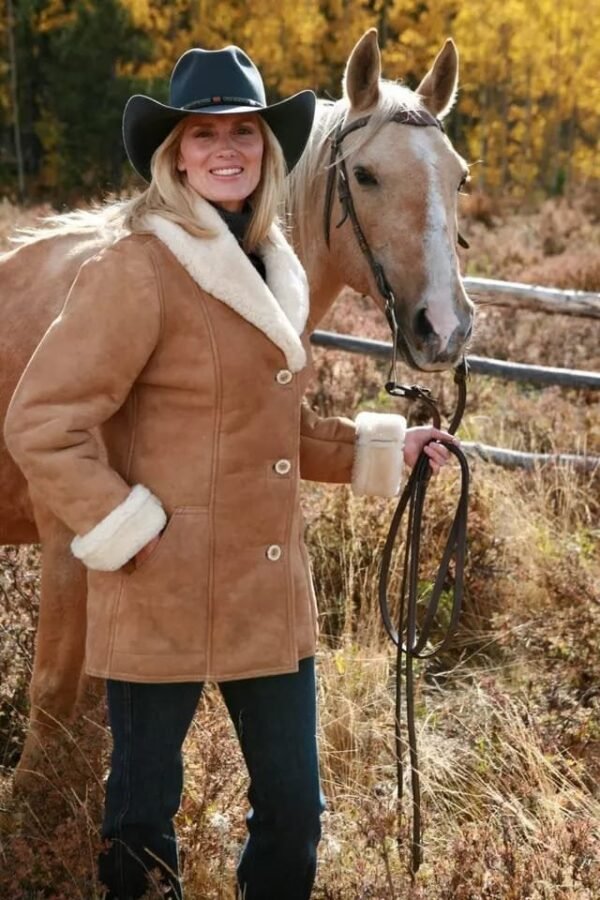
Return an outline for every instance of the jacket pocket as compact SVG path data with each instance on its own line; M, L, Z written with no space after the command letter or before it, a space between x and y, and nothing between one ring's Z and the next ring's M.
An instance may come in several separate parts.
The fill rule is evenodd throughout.
M140 564L136 562L132 568L125 573L129 575L136 573L143 569L148 565L150 565L155 556L160 552L163 542L168 536L168 534L171 529L174 518L178 513L176 509L173 514L168 519L166 524L163 529L159 534L159 539L152 551Z
M207 507L176 507L173 512L153 552L129 574L123 576L122 590L115 623L114 648L118 653L137 654L168 654L197 653L206 646L210 548L210 539Z

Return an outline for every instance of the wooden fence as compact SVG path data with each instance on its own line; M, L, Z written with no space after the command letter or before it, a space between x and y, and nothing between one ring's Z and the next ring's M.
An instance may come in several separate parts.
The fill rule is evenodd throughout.
M587 371L535 366L469 355L468 360L470 371L474 374L481 374L508 380L527 382L542 386L558 385L568 387L595 390L600 389L600 373ZM318 346L344 350L350 352L363 354L383 359L391 359L392 343L362 338L330 332L316 330L311 336L311 342Z
M600 318L600 295L574 291L565 291L486 279L465 278L463 282L471 295L485 294L494 298L488 302L498 305L515 304L515 297L519 306L539 311ZM469 372L507 380L524 382L540 386L557 385L566 388L592 390L600 390L600 373L589 371L537 366L475 356L468 356ZM490 446L475 442L463 442L464 450L469 454L506 467L520 467L530 469L544 464L567 465L576 469L588 471L600 470L600 457L587 455L528 453ZM311 342L316 346L339 349L389 360L392 354L392 343L317 330L311 336Z
M533 286L521 283L499 281L485 278L465 277L463 283L470 296L477 298L479 303L483 305L487 302L491 305L511 306L549 313L556 313L593 318L600 318L600 294L571 290L562 290L540 286Z

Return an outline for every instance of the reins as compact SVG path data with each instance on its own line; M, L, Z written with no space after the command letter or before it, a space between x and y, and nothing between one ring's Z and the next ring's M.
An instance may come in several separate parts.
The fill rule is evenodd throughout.
M405 696L412 803L411 874L416 874L422 860L422 842L420 772L415 717L414 678L414 660L434 657L448 648L457 629L463 596L469 479L468 463L462 449L451 442L441 440L442 444L458 459L461 475L459 496L434 584L424 608L419 607L419 575L423 511L431 472L427 455L421 452L402 493L392 520L382 555L379 579L379 604L386 632L397 648L396 671L395 742L398 792L398 843L401 844L402 806L404 791L404 775L403 756L407 746L402 734L402 675L406 686ZM393 624L388 595L388 585L393 554L404 514L408 510L404 544L404 554L397 615L397 629ZM389 381L385 389L393 396L424 400L430 408L435 427L440 428L440 417L436 403L428 391L417 386L406 387ZM452 581L452 599L448 624L438 645L431 648L431 639L441 601L448 596L448 580ZM464 360L455 371L455 381L458 387L458 404L448 430L453 435L461 420L466 401L466 365ZM450 575L450 562L455 561L453 579Z
M422 861L421 799L419 763L415 716L414 679L414 660L430 658L448 649L457 628L463 597L469 475L468 463L460 447L449 441L440 441L459 462L461 477L459 497L433 587L424 609L420 610L418 586L423 512L431 472L428 456L422 451L405 486L391 523L382 556L379 580L379 604L386 632L397 648L396 674L395 745L398 791L398 846L402 843L402 804L404 793L404 775L403 756L408 744L412 801L411 874L415 875ZM335 185L343 214L337 229L349 218L358 244L369 265L379 291L385 302L385 314L392 333L392 357L386 390L391 396L423 401L430 411L435 429L440 428L441 418L436 402L428 389L415 385L401 385L397 380L398 343L401 338L396 317L396 300L383 266L375 257L360 225L353 201L345 158L339 154L346 136L367 125L371 116L365 116L345 126L339 124L332 138L324 208L324 233L328 248ZM388 585L393 554L403 516L408 511L396 628L393 623L388 596ZM455 562L449 622L438 645L432 648L430 642L441 600L446 596L452 558ZM457 406L448 428L450 435L456 432L465 410L467 367L464 359L455 370L454 379L458 389ZM441 122L425 110L405 110L395 114L390 120L402 124L442 128ZM403 674L406 685L406 722L408 741L403 740L401 725ZM467 242L458 233L458 243L468 248Z

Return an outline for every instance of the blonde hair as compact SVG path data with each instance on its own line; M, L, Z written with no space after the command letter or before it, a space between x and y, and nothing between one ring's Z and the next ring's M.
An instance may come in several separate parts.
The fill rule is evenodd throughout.
M180 140L188 118L186 117L177 124L153 154L151 162L152 181L141 195L128 203L124 211L124 226L132 232L142 232L147 230L144 224L145 216L150 213L156 213L178 224L191 234L203 238L215 237L213 232L198 223L194 210L194 199L196 192L186 183L185 174L177 169ZM267 123L257 114L264 143L260 182L248 199L252 210L249 224L243 244L246 251L251 252L266 239L271 226L277 218L280 205L284 201L286 166L281 146Z

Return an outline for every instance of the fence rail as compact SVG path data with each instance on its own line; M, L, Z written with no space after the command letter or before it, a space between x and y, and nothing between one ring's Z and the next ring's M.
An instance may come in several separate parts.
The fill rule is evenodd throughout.
M600 390L600 373L588 371L535 366L476 356L468 356L469 370L475 374L482 374L506 380L526 382L542 386L559 385L559 386L592 390ZM383 359L391 359L392 343L379 341L331 332L317 330L311 334L311 342L317 346L339 349L349 352L363 354Z
M554 454L525 452L496 447L477 442L462 441L461 445L467 454L507 468L523 468L532 470L539 465L551 465L567 466L579 470L592 472L596 470L600 471L600 456L581 456L573 454Z
M593 318L600 318L600 294L573 290L563 290L514 282L509 282L467 276L462 281L469 294L490 305L516 306L520 309L526 308L547 313L559 313L574 316Z

